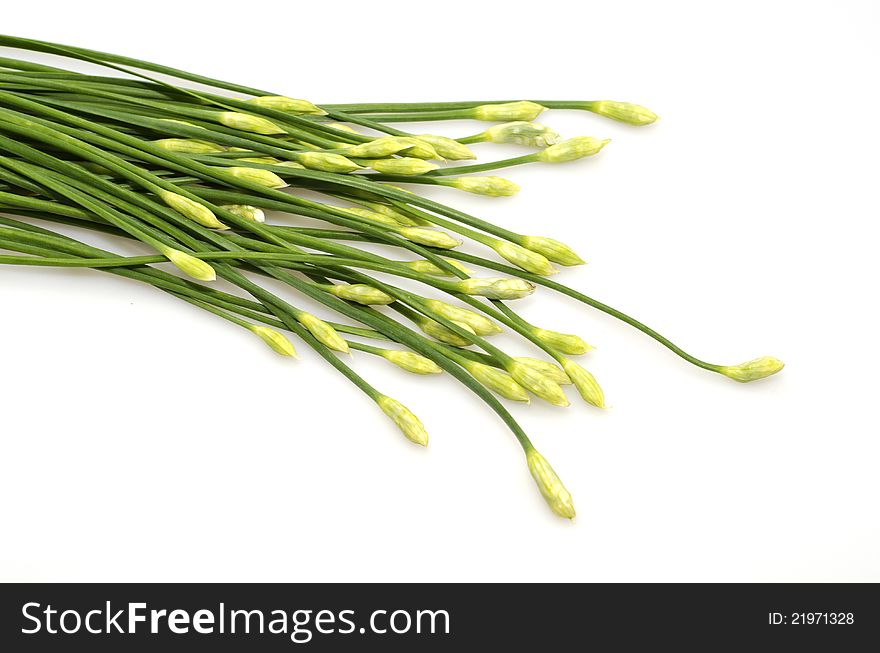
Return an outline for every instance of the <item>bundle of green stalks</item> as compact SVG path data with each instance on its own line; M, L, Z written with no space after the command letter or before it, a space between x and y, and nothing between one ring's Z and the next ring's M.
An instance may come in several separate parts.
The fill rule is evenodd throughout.
M253 333L281 356L295 356L291 335L311 348L376 403L412 443L427 445L427 433L418 418L400 403L373 387L337 355L352 350L384 359L413 374L449 373L487 404L509 428L524 451L530 473L554 514L570 519L576 514L571 496L500 399L528 403L532 396L561 407L569 404L564 387L571 384L584 402L603 409L603 391L590 372L572 359L592 349L582 338L530 323L508 304L540 288L565 296L635 327L695 366L745 383L780 371L782 362L766 356L733 367L708 363L693 356L636 319L550 278L561 267L584 263L570 246L546 236L519 234L418 194L421 185L439 185L490 196L513 195L519 188L511 181L484 172L530 163L560 163L596 155L609 141L585 136L565 140L535 119L547 109L578 109L637 126L653 123L657 116L639 105L608 101L503 101L322 105L126 57L28 39L0 35L0 46L101 67L104 74L86 74L8 56L0 57L0 247L2 264L91 268L144 283ZM460 139L402 131L392 125L443 120L487 121L495 124ZM70 237L68 227L139 241L155 253L143 256L124 256ZM468 145L480 142L532 146L534 153L480 164L449 164L476 158ZM321 317L308 312L253 279L271 279L327 309ZM532 351L516 356L490 343L490 337L505 330L521 337ZM241 292L224 292L209 284L219 276ZM311 226L297 226L290 216L307 217ZM458 250L464 240L474 245L474 254ZM176 275L157 265L169 262L181 273ZM400 255L377 255L376 244ZM51 230L53 224L64 225L64 234Z

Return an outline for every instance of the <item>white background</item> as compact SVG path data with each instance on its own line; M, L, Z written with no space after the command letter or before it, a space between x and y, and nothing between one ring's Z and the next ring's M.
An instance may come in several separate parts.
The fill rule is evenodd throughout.
M319 102L437 100L499 98L621 99L647 104L663 118L650 128L629 128L585 113L551 112L541 118L566 135L590 134L614 139L599 157L576 164L511 169L506 175L524 187L516 199L473 198L450 190L432 195L518 231L560 237L578 248L591 265L561 274L561 280L636 315L697 355L724 364L772 353L789 364L778 377L745 386L689 366L647 337L586 307L544 290L516 305L545 327L578 332L599 348L582 360L602 382L612 408L604 413L577 403L565 410L534 404L514 411L574 495L579 517L571 524L550 514L534 487L515 441L487 408L449 378L416 378L360 354L355 368L417 412L432 433L429 450L409 445L374 405L300 343L300 361L282 360L245 332L149 288L96 272L9 268L0 269L0 578L7 580L330 581L689 581L880 580L877 384L878 350L877 290L880 10L872 2L609 3L404 3L170 3L13 3L3 8L2 31L127 54ZM433 129L454 136L477 131L480 125L460 122ZM517 148L479 146L481 159L515 155Z

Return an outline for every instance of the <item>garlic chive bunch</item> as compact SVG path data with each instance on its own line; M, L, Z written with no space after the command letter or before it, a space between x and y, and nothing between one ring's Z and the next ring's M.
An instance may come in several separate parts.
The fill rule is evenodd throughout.
M104 66L106 74L89 74L8 57L0 58L0 265L85 267L145 284L250 332L278 355L294 359L303 343L369 397L407 441L426 447L428 432L415 414L353 370L346 355L369 355L417 377L448 373L494 411L522 447L528 471L553 513L569 520L576 516L572 496L509 411L510 402L528 404L534 397L557 407L569 406L569 395L592 407L605 407L604 392L590 370L571 359L593 349L580 336L527 321L554 291L638 329L695 366L746 383L778 373L783 363L766 356L737 365L718 365L700 360L631 316L550 278L559 268L585 263L572 246L543 234L521 234L420 194L419 186L437 186L492 197L509 197L520 189L512 179L482 173L527 164L560 164L598 155L609 140L585 135L566 139L536 120L550 110L580 110L631 125L647 125L658 119L649 109L625 102L529 100L325 105L126 57L23 38L0 36L0 46ZM495 122L470 137L450 138L423 127L413 134L393 126L397 123L428 123L449 120ZM475 164L470 143L511 144L534 148L532 153ZM129 257L87 243L90 234L142 243L148 253ZM508 334L511 352L492 342L498 333ZM301 297L317 308L312 313L296 305ZM290 291L283 298L272 289L280 284ZM45 226L63 225L64 235Z

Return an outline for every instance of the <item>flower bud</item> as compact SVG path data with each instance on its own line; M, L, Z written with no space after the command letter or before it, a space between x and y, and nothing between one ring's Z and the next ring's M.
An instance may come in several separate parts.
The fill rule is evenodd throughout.
M439 300L431 299L427 299L423 301L430 310L444 318L460 324L466 324L476 335L485 336L492 335L502 332L501 328L494 322L485 316L473 311L455 306Z
M453 139L447 137L427 134L417 136L420 141L430 144L439 156L445 159L452 160L469 160L476 159L476 155L465 145Z
M207 263L184 252L170 247L160 251L167 259L183 273L192 278L203 281L214 281L216 278L215 270Z
M440 184L479 195L498 197L503 196L512 196L519 192L520 188L517 184L504 178L497 176L469 176L465 177L457 177L450 179L443 179Z
M489 121L530 121L534 119L547 108L530 101L518 101L514 102L482 105L473 108L470 113L472 117L478 120Z
M572 498L553 469L544 457L532 448L527 454L527 462L529 470L542 495L554 513L566 519L573 519L576 515Z
M565 372L572 381L584 401L599 408L605 408L604 393L595 378L591 373L575 362L565 358L561 363Z
M511 263L531 273L541 275L551 275L559 272L553 266L547 258L540 254L508 241L496 240L491 246L499 255Z
M765 356L734 366L724 366L719 369L719 372L732 379L744 383L764 378L773 375L783 369L784 363L776 358Z
M401 151L403 155L420 159L428 159L441 160L443 159L430 143L415 137L398 137L399 140L410 145Z
M208 154L222 152L226 150L223 146L206 141L196 139L174 138L166 138L168 139L153 140L152 144L165 150L171 152L189 154Z
M306 100L300 99L296 99L283 96L260 96L246 100L249 103L263 108L300 114L326 115L327 112Z
M441 342L458 347L466 347L472 344L470 340L461 336L434 320L427 318L423 318L418 321L419 328L426 334ZM465 331L476 335L474 331L471 327L464 323L456 322L457 326Z
M338 122L327 122L322 125L338 130L352 133L361 133L352 127L346 124Z
M434 374L438 374L442 372L442 368L429 358L413 352L396 350L383 350L380 355L397 366L411 373L423 375Z
M375 211L361 207L344 207L344 208L339 209L351 214L377 223L393 227L397 227L401 226L399 222L390 217L384 215Z
M418 244L445 249L452 249L462 244L460 240L443 231L424 227L400 227L397 231L400 235L409 240Z
M305 169L305 167L300 163L293 161L281 161L281 162L274 164L281 167L285 167L295 169Z
M347 354L350 350L347 342L328 324L315 316L305 312L301 312L297 317L297 321L303 326L320 342L329 348Z
M582 136L569 139L560 143L555 144L539 152L535 156L539 161L553 163L565 162L572 161L597 154L611 139L606 139L602 140L587 136Z
M250 221L262 223L265 222L265 213L259 208L249 205L233 204L235 205L222 205L221 208L242 218Z
M464 368L479 382L501 396L516 401L530 403L528 392L521 386L507 373L491 366L474 361L468 360L461 363Z
M513 360L507 364L507 370L518 383L537 396L554 405L565 407L570 405L561 386L547 375L525 364Z
M580 265L586 263L570 247L559 241L549 238L537 236L525 236L522 242L523 246L530 250L541 254L551 261L566 266Z
M257 184L263 187L277 189L289 186L283 179L271 171L263 169L239 166L230 167L215 168L236 178L253 184Z
M364 201L364 204L374 211L392 219L403 226L417 226L416 221L392 207L378 202Z
M588 110L600 115L625 123L638 126L650 124L656 121L658 117L655 113L644 107L639 105L626 102L606 101L597 101L589 104Z
M296 351L292 343L282 334L276 330L268 327L254 325L249 328L254 334L258 336L271 348L277 353L283 356L297 357Z
M376 138L371 141L351 146L346 146L344 154L351 157L372 158L380 158L387 157L412 146L406 139L402 139L394 136L386 136L384 137Z
M217 117L217 121L221 124L225 126L243 131L265 135L274 135L287 133L284 129L267 119L262 117L243 113L227 111L228 112L220 112Z
M487 277L489 278L472 278L455 282L458 291L465 294L481 296L501 300L512 300L522 298L533 293L537 286L529 281L517 278Z
M427 446L428 440L428 435L423 425L415 415L399 402L382 394L376 401L384 413L391 418L409 440L422 446Z
M368 162L369 167L376 171L384 174L405 175L411 176L424 174L436 169L438 165L416 158L404 157L402 158L397 158L375 159Z
M486 141L498 144L509 144L545 148L559 142L559 134L543 124L523 121L515 121L492 126L481 134Z
M328 287L328 292L342 299L358 303L364 305L386 305L393 302L394 298L382 291L365 284L339 284Z
M406 267L416 272L433 276L446 277L454 276L451 273L439 267L431 261L425 260L417 260L413 261L399 261L398 264ZM444 259L447 263L466 274L471 274L473 271L457 261L448 259Z
M337 173L346 173L361 169L361 166L355 163L344 156L332 153L312 152L304 152L296 155L297 161L307 168L326 172Z
M544 374L560 385L569 385L573 382L561 368L554 364L544 360L530 357L515 357L514 360L538 371Z
M218 220L211 210L202 204L177 193L165 190L161 190L156 193L164 203L179 213L205 227L210 228L225 229L228 228Z
M568 355L581 355L586 353L594 348L576 335L562 333L550 330L538 328L532 330L533 335L546 345L560 353Z

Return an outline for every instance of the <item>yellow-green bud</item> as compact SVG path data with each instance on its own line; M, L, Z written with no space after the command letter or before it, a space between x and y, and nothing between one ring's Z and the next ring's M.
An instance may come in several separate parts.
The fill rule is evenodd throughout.
M486 278L473 278L462 280L456 282L457 290L465 294L483 296L491 299L510 300L522 298L533 293L536 287L533 283L519 278L490 277Z
M596 101L589 104L588 110L600 115L611 118L618 121L637 126L650 124L654 122L658 119L657 115L645 107L635 104L626 102L606 101Z
M249 328L253 333L261 338L269 347L282 356L297 357L297 353L292 343L282 334L276 330L268 327L254 325Z
M502 331L498 325L488 318L476 312L449 304L440 300L430 299L426 299L425 304L430 310L444 318L459 324L467 325L476 335L485 336L497 334Z
M410 145L401 151L401 154L420 159L427 159L442 160L443 158L434 148L431 144L416 137L397 137L401 141Z
M214 281L216 278L215 270L207 263L184 252L169 247L160 251L171 263L188 276L195 279L203 281Z
M466 347L472 344L470 340L461 336L434 320L427 318L423 318L418 321L418 326L423 332L437 340L456 347ZM456 322L457 326L465 331L476 335L471 327L465 323Z
M422 446L427 446L428 440L428 435L423 425L415 415L399 402L389 397L382 395L377 399L377 403L385 414L391 418L409 440Z
M327 122L322 125L338 130L352 133L361 133L357 131L357 130L346 124L338 122Z
M477 158L475 154L465 145L453 139L447 137L428 134L423 134L416 137L421 141L427 143L432 146L435 151L440 157L450 160L471 160Z
M301 114L326 115L326 112L307 100L290 98L283 96L259 96L247 100L248 103L264 108L275 110Z
M268 170L256 168L240 166L234 166L232 167L218 167L217 170L222 171L236 178L253 184L257 184L263 187L277 189L289 186L283 179L276 174Z
M553 163L565 162L572 161L597 154L611 139L606 139L602 140L587 136L581 136L569 139L551 146L541 151L534 155L539 161Z
M243 131L265 135L274 135L286 133L284 129L267 119L262 117L249 114L227 111L229 112L220 112L217 116L217 121L225 126Z
M530 101L518 101L516 102L482 105L476 107L471 110L472 117L478 120L489 121L529 121L533 120L541 113L546 110L546 107Z
M265 222L265 213L259 208L249 205L244 205L236 204L234 205L222 205L221 208L242 218L248 220L261 223Z
M421 175L436 169L437 165L418 158L404 157L398 158L375 159L368 162L369 167L376 171L384 174L407 175Z
M535 252L539 253L551 261L563 265L570 266L583 264L586 262L576 254L572 248L559 241L549 238L537 236L525 236L522 243L526 248Z
M361 169L361 166L355 163L344 156L332 153L312 152L305 152L297 155L297 161L307 168L326 172L337 173L346 173Z
M520 188L517 184L504 178L497 176L468 176L442 180L441 184L471 193L480 195L497 197L504 196L512 196L519 192Z
M372 210L360 207L345 207L340 209L348 213L377 223L393 227L397 227L401 226L399 222L394 219L383 214Z
M393 302L394 298L382 291L365 284L340 284L329 287L328 292L342 299L358 303L364 305L386 305Z
M764 378L773 375L783 369L784 363L778 359L769 356L765 356L734 366L724 366L719 369L719 372L732 379L744 383Z
M584 401L599 408L605 408L604 393L596 380L592 374L581 366L570 359L563 359L561 363L566 373L573 383Z
M573 519L576 514L572 498L553 469L544 457L532 448L527 454L527 462L529 470L547 504L555 514L567 519Z
M480 135L487 141L498 144L509 144L545 148L559 142L559 134L543 124L523 121L516 121L492 126Z
M547 375L525 364L513 360L507 364L507 370L518 383L537 396L554 405L565 407L570 405L561 386Z
M196 139L174 138L166 138L168 139L153 140L152 144L164 150L177 153L194 154L206 154L224 152L226 148L218 144Z
M461 241L443 231L424 227L400 227L397 231L400 235L409 240L418 244L445 249L451 249L461 245Z
M414 261L400 261L399 264L419 273L442 277L448 277L453 276L453 274L439 267L432 262L427 260L416 260ZM444 259L447 263L466 274L471 274L473 271L457 261L448 259Z
M164 203L179 213L203 226L209 228L224 229L228 228L219 221L211 210L202 204L177 193L165 190L161 190L156 193Z
M397 366L409 372L422 375L434 374L438 374L442 372L442 368L430 359L414 352L395 350L383 350L380 355Z
M333 327L315 316L308 313L302 312L297 317L297 321L303 326L320 342L329 348L341 352L346 353L350 352L348 344L336 331Z
M511 400L530 403L528 392L507 373L488 365L469 360L461 363L465 368L476 380L501 396Z
M384 136L368 142L350 146L346 146L344 154L351 157L374 158L380 158L387 157L412 146L406 139L402 139L394 136Z
M374 211L394 220L398 223L404 226L416 226L417 224L413 219L391 207L381 203L365 201L364 204L368 206Z
M539 340L556 351L563 354L570 355L581 355L590 351L594 348L576 335L563 333L545 329L538 328L534 328L532 332Z
M551 275L559 272L553 266L547 258L540 254L508 241L496 240L491 246L499 255L511 263L529 272L540 275Z
M572 382L568 375L558 366L545 360L529 357L516 357L513 359L544 374L560 385L570 385Z

